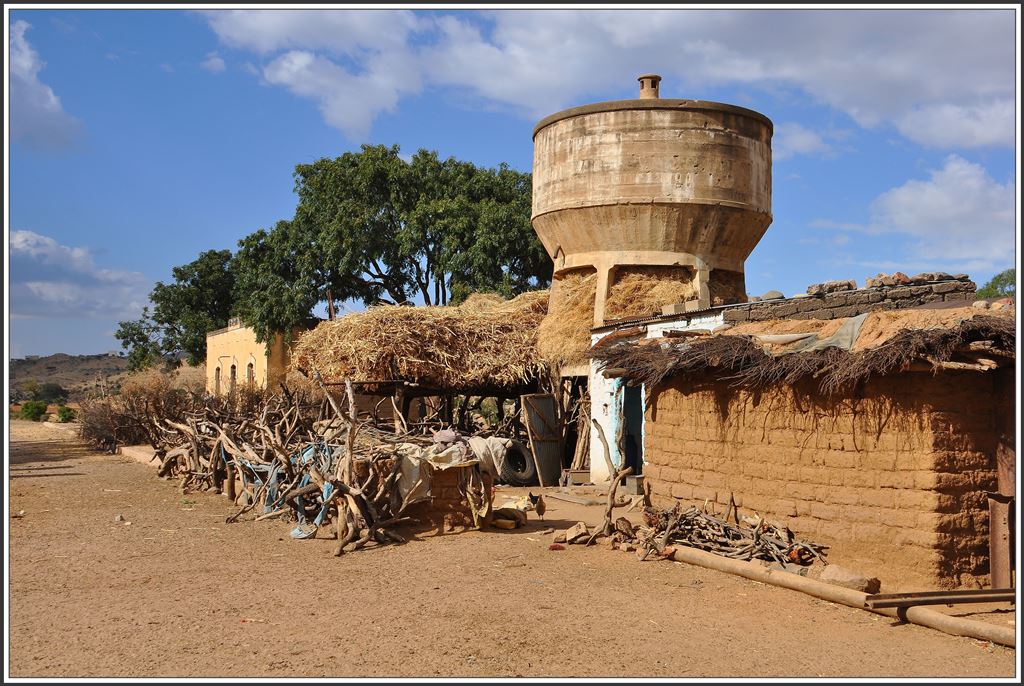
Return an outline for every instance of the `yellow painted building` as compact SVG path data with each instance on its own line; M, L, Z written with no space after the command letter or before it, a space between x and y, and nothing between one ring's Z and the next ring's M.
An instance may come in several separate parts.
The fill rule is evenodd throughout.
M228 327L207 333L206 387L209 392L216 394L229 393L234 389L246 384L266 387L284 379L288 367L290 349L285 344L282 336L277 336L268 353L266 344L257 342L255 331L234 318L229 321Z

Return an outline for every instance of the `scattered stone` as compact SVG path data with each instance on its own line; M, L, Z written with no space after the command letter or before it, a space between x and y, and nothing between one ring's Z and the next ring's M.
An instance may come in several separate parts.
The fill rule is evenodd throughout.
M552 540L554 544L562 543L566 543L566 536L564 531L555 535Z
M971 280L969 275L963 273L959 273L954 275L953 276L954 279L960 281L969 281Z
M24 510L20 510L15 514L10 515L14 518L22 518L26 515Z
M758 296L752 296L748 297L748 302L759 302L763 299L762 298Z
M972 307L978 309L990 309L990 303L985 300L978 300L972 303Z
M123 515L119 513L114 517L114 521L117 522L122 522L126 521Z
M564 532L564 539L566 543L573 543L578 541L582 542L582 539L589 536L589 532L586 524L582 522L577 523Z
M880 579L869 577L854 571L830 563L822 572L820 576L820 581L870 594L878 593L880 589Z
M781 299L785 297L783 293L777 290L770 290L762 295L760 299L765 300Z
M566 549L565 546L557 543L552 543L549 547L548 549L552 551L561 551Z
M540 535L545 535L550 534L554 532L554 530L552 527L548 527L539 532Z

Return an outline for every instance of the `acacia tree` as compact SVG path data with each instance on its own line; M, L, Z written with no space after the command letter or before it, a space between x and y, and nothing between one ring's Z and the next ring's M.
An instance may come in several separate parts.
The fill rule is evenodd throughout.
M295 167L295 190L299 198L294 218L243 239L236 257L236 311L266 341L277 331L288 331L308 317L317 302L355 300L367 305L421 300L426 305L456 303L473 291L494 291L508 297L549 283L550 261L530 225L531 177L502 166L491 170L451 158L440 160L436 152L420 150L408 162L400 157L398 146L363 146L360 151Z
M976 293L976 298L1011 297L1015 297L1016 289L1016 275L1015 268L1010 268L996 275L980 289Z
M145 308L140 320L121 322L115 336L128 351L129 368L136 369L148 366L161 359L169 359L170 365L176 365L178 356L184 354L191 365L199 365L206 359L206 335L209 331L226 326L231 313L234 278L232 255L230 250L211 250L200 253L196 260L184 265L172 268L173 283L157 282L148 298L154 309Z

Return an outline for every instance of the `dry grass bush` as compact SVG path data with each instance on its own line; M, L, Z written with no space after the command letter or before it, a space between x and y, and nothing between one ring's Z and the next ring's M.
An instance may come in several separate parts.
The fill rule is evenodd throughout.
M605 307L605 320L661 314L662 306L698 298L694 271L688 267L676 266L636 266L621 268L610 288Z
M402 306L379 306L324 322L300 337L292 354L291 370L311 375L316 371L327 381L340 381L347 378L359 381L405 380L428 387L456 392L485 388L519 389L541 376L545 370L537 352L537 329L547 309L547 291L527 292L509 301L490 294L472 296L459 306L406 307Z
M84 399L81 403L80 420L80 436L103 449L114 451L120 445L149 443L155 446L155 424L163 419L179 420L205 393L205 379L202 370L186 369L169 372L151 369L130 374L123 379L118 394Z
M537 348L541 358L553 367L567 367L587 362L590 345L590 333L593 323L597 276L593 270L580 270L566 275L552 282L548 307L548 314L541 323L538 330Z

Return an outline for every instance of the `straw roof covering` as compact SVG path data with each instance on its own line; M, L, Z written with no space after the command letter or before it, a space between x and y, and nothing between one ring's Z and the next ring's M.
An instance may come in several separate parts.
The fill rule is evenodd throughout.
M589 362L588 353L590 346L590 333L593 323L597 276L595 271L577 271L554 280L551 287L547 315L540 324L538 331L538 351L542 359L554 368L561 368Z
M590 353L603 370L653 386L674 375L712 373L736 386L765 387L780 383L791 384L808 376L818 380L821 393L832 394L875 375L897 373L911 368L914 363L925 362L933 368L980 369L978 355L1005 361L1015 359L1016 327L1012 311L982 314L970 306L940 310L909 310L874 312L866 315L852 346L802 349L805 343L761 339L782 334L814 333L819 341L836 333L847 320L786 320L759 322L737 326L720 333L692 337L621 342L595 346Z
M661 314L662 306L698 298L697 284L695 274L691 268L676 266L636 266L619 269L614 283L610 286L605 308L605 320Z
M312 373L317 370L326 381L338 381L349 378L355 381L407 381L429 389L456 392L518 390L528 386L543 374L544 366L537 352L537 329L547 310L548 291L533 291L507 301L496 295L471 295L462 305L421 307L379 306L321 323L298 339L291 357L291 369Z
M551 367L568 367L588 363L594 317L597 276L593 269L572 272L554 280L552 284L548 315L540 325L538 347L541 356ZM686 267L670 266L635 266L622 268L611 285L605 303L605 319L610 320L659 314L663 305L680 302L696 297L696 287L692 270Z

